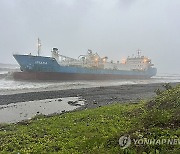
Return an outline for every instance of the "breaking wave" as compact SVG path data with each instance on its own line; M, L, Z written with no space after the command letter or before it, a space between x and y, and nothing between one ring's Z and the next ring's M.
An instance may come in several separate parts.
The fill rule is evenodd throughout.
M12 76L13 72L0 72L0 79L12 79L14 77Z
M12 76L13 72L20 70L18 69L20 68L15 65L14 67L14 65L10 65L0 64L0 80L3 79L11 79L14 77Z

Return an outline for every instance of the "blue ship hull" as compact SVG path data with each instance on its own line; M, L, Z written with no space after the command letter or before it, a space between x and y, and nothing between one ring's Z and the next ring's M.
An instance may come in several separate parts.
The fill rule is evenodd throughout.
M108 69L92 68L88 68L73 66L63 66L57 63L57 62L54 58L50 57L37 56L25 55L13 55L19 64L22 71L23 72L18 72L14 73L14 78L17 79L26 79L47 80L86 80L107 79L119 79L124 78L122 79L139 78L137 79L149 78L156 75L157 69L155 68L151 68L151 67L147 70L146 71L134 70L128 71L130 70L116 70Z

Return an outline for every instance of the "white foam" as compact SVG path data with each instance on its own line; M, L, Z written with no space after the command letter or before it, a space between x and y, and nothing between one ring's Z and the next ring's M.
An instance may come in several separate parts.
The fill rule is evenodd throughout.
M159 75L158 75L150 79L142 80L133 79L129 80L114 80L92 81L64 81L44 82L34 82L20 81L16 81L11 78L7 78L0 79L0 94L7 94L20 93L37 91L41 91L58 90L71 89L88 88L93 87L112 86L124 85L133 84L145 84L156 83L175 82L180 82L180 75L165 74L161 75L163 74Z

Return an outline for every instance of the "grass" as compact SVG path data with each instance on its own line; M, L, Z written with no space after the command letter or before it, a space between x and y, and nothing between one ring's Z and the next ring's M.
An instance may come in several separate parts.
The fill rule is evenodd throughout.
M139 145L131 144L129 148L123 149L121 148L118 142L119 139L122 135L129 134L132 139L137 139L146 138L150 139L179 138L180 134L180 85L175 88L170 88L162 93L158 91L158 95L150 101L142 101L137 104L115 104L94 109L90 109L82 111L66 113L61 115L56 115L51 117L37 116L31 120L25 121L18 124L0 124L0 153L61 153L65 154L72 153L104 153L102 154L111 153L109 154L118 153L180 153L180 145L169 145L165 144L159 145Z

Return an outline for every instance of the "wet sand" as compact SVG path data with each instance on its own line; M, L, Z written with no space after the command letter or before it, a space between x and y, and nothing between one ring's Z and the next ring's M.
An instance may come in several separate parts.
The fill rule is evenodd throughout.
M154 91L158 88L163 90L163 84L165 83L155 83L151 84L139 84L127 85L103 87L89 88L74 89L60 90L54 90L35 92L28 92L20 93L14 94L4 95L0 95L0 105L5 105L13 103L21 102L25 102L38 100L51 99L59 98L72 97L77 97L81 98L85 100L85 105L77 109L79 109L94 108L110 104L117 102L122 103L131 102L133 103L138 101L142 99L148 99L156 95ZM172 87L180 83L171 83Z
M51 115L58 114L74 110L83 105L85 105L84 104L83 100L79 100L79 98L77 97L67 97L65 98L54 99L50 99L31 101L25 102L13 103L6 105L0 105L0 123L16 123L25 120L30 119L37 115Z

